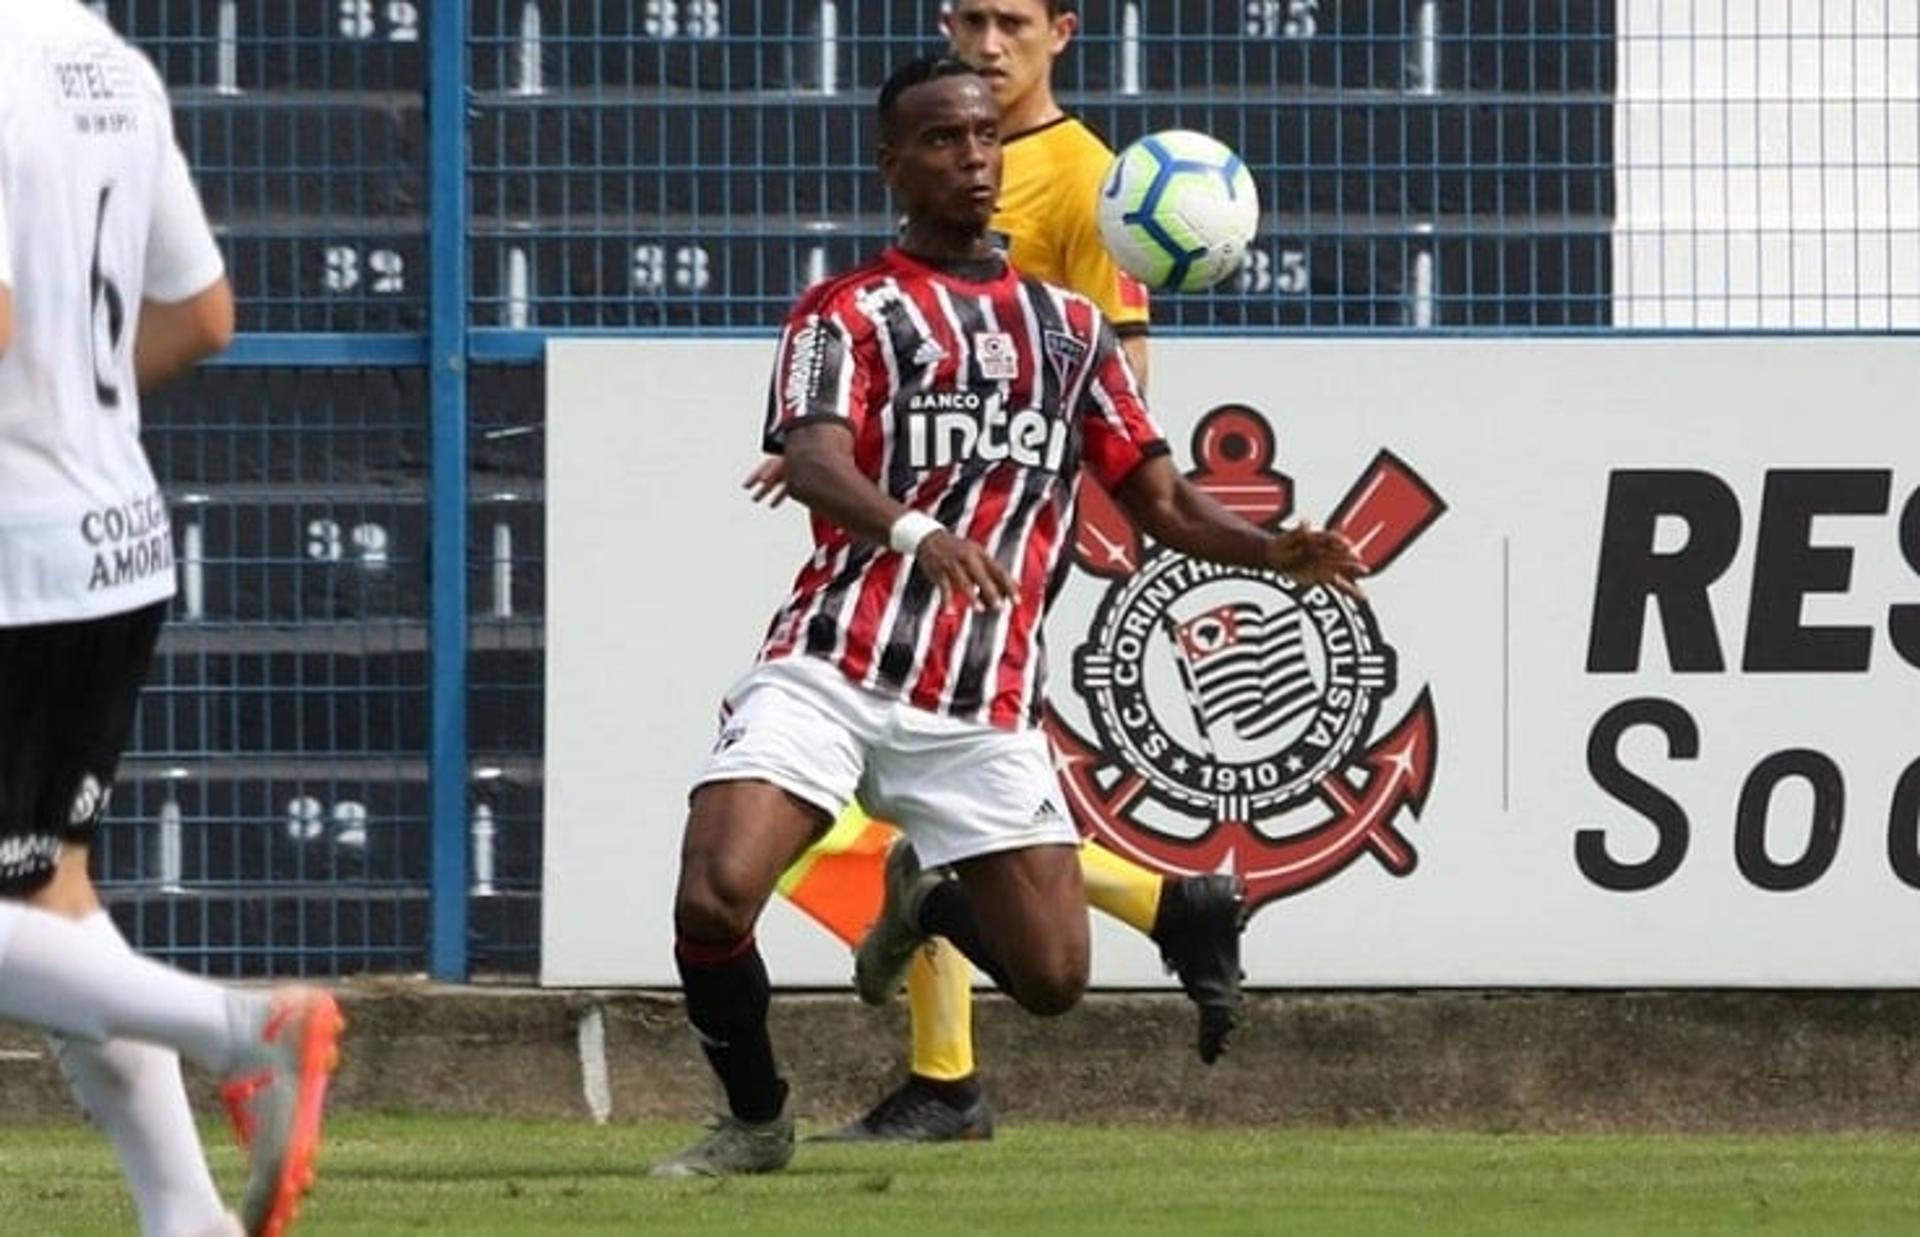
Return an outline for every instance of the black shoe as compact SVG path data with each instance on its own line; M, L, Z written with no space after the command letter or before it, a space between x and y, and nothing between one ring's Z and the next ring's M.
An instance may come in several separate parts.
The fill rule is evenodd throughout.
M983 1093L962 1109L954 1107L918 1079L912 1077L888 1095L864 1116L836 1131L812 1136L808 1142L933 1142L990 1140L994 1133L994 1116Z
M1197 1051L1203 1063L1212 1064L1224 1051L1228 1037L1237 1024L1241 1008L1240 938L1245 922L1243 883L1233 875L1207 875L1168 880L1151 937L1160 946L1163 962L1181 981L1186 994L1199 1008Z
M943 870L923 871L912 847L904 837L895 840L886 855L883 904L879 916L855 948L854 986L862 1002L875 1006L885 1005L903 985L912 957L928 938L918 922L921 907L928 893L948 876Z

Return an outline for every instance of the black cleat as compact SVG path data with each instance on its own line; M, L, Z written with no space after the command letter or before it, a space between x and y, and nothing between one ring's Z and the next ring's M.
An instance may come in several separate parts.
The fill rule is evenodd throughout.
M918 923L919 910L928 892L948 876L944 870L926 871L921 868L914 850L904 837L892 843L885 861L884 901L878 918L854 949L854 987L863 1003L883 1007L901 987L914 954L928 938Z
M808 1142L914 1142L987 1141L994 1136L994 1115L983 1093L963 1108L956 1108L912 1076L906 1082L882 1099L864 1116L835 1131L812 1136Z
M1245 925L1244 889L1238 877L1230 875L1205 875L1167 880L1151 938L1160 946L1163 963L1179 977L1186 994L1199 1008L1197 1051L1203 1063L1212 1064L1223 1054L1228 1037L1237 1025L1242 1004L1240 954L1240 937Z
M792 1117L785 1111L767 1122L747 1122L730 1115L721 1115L710 1127L707 1135L684 1151L651 1167L651 1176L669 1178L713 1177L780 1172L790 1163L794 1152L794 1129Z

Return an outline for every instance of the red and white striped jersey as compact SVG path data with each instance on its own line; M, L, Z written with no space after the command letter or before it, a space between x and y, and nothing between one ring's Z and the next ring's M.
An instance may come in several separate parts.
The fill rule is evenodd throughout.
M873 262L815 287L796 304L779 339L764 444L777 453L794 427L826 419L851 427L857 465L882 491L987 549L1020 584L1018 604L995 612L944 602L928 577L888 548L858 538L815 515L813 552L769 629L761 660L808 654L828 660L854 681L927 710L1012 729L1038 722L1045 684L1043 617L1068 568L1080 467L1112 489L1148 456L1167 451L1111 329L1089 300L1006 268L984 281L932 266L891 248Z

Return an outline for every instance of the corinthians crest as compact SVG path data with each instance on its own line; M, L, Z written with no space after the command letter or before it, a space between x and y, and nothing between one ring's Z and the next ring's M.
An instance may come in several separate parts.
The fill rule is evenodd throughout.
M1398 826L1402 811L1418 814L1432 783L1437 734L1430 693L1423 687L1401 717L1383 731L1382 713L1399 686L1396 656L1370 606L1328 587L1302 587L1279 573L1198 562L1160 546L1143 550L1134 528L1104 493L1085 487L1074 555L1081 569L1108 582L1072 664L1072 687L1086 711L1092 733L1082 733L1053 705L1046 720L1059 754L1062 781L1080 822L1106 845L1164 871L1235 871L1245 880L1252 907L1310 887L1370 853L1398 876L1413 870L1417 856ZM1194 482L1240 515L1271 528L1292 514L1292 481L1274 469L1275 439L1267 420L1250 408L1226 405L1207 414L1193 432ZM1327 523L1351 538L1372 573L1382 573L1445 509L1445 503L1405 463L1383 450L1345 496Z

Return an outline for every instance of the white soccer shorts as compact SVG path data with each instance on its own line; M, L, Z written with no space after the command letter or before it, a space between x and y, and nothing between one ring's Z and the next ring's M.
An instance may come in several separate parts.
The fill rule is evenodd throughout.
M874 817L897 824L912 842L924 866L937 866L996 852L1052 844L1077 846L1081 841L1066 810L1046 737L1038 728L1010 731L932 713L858 686L825 661L801 655L759 664L728 692L719 736L696 785L733 780L764 780L834 816L855 796Z

